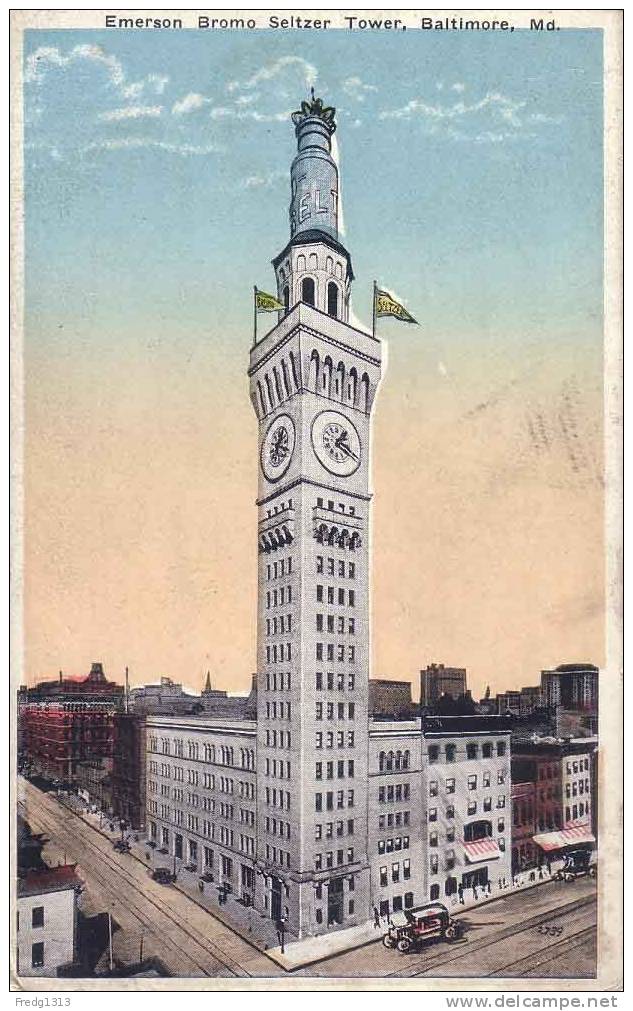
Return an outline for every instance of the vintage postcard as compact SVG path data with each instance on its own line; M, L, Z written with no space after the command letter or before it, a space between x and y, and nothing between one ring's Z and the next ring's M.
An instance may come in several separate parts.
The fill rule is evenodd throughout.
M428 990L430 1001L467 990L498 990L506 1006L523 1007L521 991L587 991L578 1007L619 1006L596 992L622 990L622 742L620 608L621 11L524 10L157 11L17 11L12 14L13 208L12 416L13 420L12 890L11 983L13 990Z

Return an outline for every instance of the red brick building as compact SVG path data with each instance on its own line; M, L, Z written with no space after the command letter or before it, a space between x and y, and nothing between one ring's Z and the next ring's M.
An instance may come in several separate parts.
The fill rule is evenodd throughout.
M83 763L90 763L112 757L113 713L109 707L96 704L89 707L70 703L52 703L46 706L34 704L25 706L21 714L23 760L32 771L73 786L77 784L79 766Z
M536 847L533 841L533 837L536 831L536 784L532 782L513 782L511 789L512 817L512 873L534 866L537 861Z

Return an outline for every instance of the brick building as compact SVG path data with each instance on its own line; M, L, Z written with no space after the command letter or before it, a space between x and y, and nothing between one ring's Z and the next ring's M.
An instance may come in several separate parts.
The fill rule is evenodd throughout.
M134 713L117 713L114 715L111 784L112 811L115 816L125 820L131 828L141 831L145 830L146 814L146 716Z
M111 760L112 754L113 712L110 705L74 703L29 704L23 708L21 716L23 747L22 761L28 770L75 787L85 773L80 770L81 765L87 763L100 766L104 760Z
M536 830L536 782L512 782L511 788L512 814L512 873L532 867L537 863L538 849L533 840Z
M595 846L594 795L595 779L591 774L596 758L597 740L591 738L561 741L549 738L531 741L515 741L512 759L512 772L513 790L517 791L520 784L532 784L534 799L534 842L538 848L533 858L538 862L545 858L549 860L561 856L568 847Z

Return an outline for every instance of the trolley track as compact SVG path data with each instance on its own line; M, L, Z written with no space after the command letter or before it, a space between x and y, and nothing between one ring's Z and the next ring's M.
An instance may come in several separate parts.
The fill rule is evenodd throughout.
M522 976L533 969L537 969L557 959L563 954L580 946L595 933L595 927L588 926L550 945L545 950L530 954L495 968L494 972L481 974L487 976L498 976L502 973L506 975L506 970L520 969L507 973L510 978Z
M109 869L117 874L134 893L138 893L144 902L155 908L176 930L187 937L189 941L214 959L233 976L250 976L249 972L240 965L234 958L208 938L203 938L193 932L173 915L169 907L146 890L132 873L120 862L114 859L109 851L107 840L102 847L89 838L82 838L81 843L82 848L91 850ZM77 844L78 840L71 830L59 822L55 817L62 812L49 809L45 814L41 803L40 810L29 810L29 822L33 828L41 828L50 836L53 843L65 845L70 852ZM138 921L150 935L164 940L165 936L127 892L124 905L130 916ZM87 870L101 888L117 902L121 903L120 895L116 890L115 883L91 864ZM216 974L193 956L190 946L185 947L169 931L169 945L195 965L207 976ZM78 817L69 812L73 818Z
M531 921L514 929L511 933L497 932L470 945L467 940L456 943L449 953L445 951L440 955L429 957L428 961L416 968L410 966L388 974L389 977L414 977L432 974L434 969L456 963L455 977L460 975L459 964L466 956L482 953L498 944L507 937L508 943L516 946L517 937L531 933L540 925L560 917L565 912L564 907L551 910L551 915L537 922ZM542 963L554 960L572 938L580 938L576 944L582 943L596 927L592 925L569 934L555 943L502 965L489 969L479 967L476 972L462 973L467 976L497 976L511 966L543 956ZM578 903L569 915L568 926L576 921L586 924L585 907L592 904L594 900L590 898ZM549 955L556 948L558 954ZM543 937L543 945L548 942ZM442 971L441 976L447 975Z

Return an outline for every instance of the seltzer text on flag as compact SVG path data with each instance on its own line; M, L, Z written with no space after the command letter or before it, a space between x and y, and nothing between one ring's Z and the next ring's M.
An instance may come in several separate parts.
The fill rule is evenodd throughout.
M417 320L388 292L377 287L375 290L375 314L376 318L391 316L396 318L403 322L412 323L419 325Z

